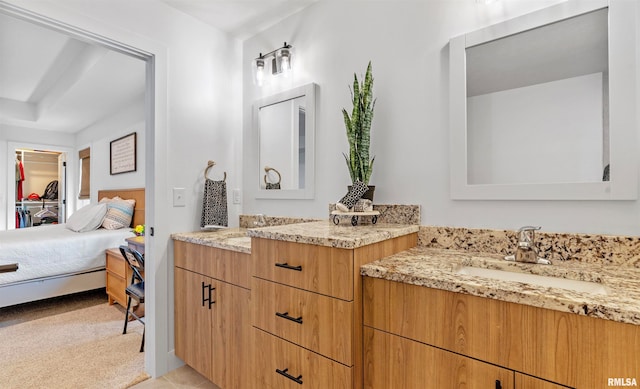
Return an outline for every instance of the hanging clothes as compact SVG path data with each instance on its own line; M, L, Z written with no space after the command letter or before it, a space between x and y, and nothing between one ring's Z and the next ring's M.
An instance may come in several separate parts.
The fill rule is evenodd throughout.
M22 161L18 160L16 160L16 186L17 190L16 199L17 201L21 201L23 198L23 181L25 180L24 167Z

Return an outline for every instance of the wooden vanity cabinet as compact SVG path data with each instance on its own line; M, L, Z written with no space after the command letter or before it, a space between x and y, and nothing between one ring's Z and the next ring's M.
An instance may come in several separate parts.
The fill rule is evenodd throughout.
M515 372L515 385L516 389L567 389L568 387L547 381L534 377Z
M175 287L174 300L175 334L175 352L184 362L212 381L212 326L214 311L209 307L207 302L203 302L203 290L208 298L209 288L215 282L211 278L177 267L174 270L174 283Z
M249 363L250 331L249 313L250 303L249 277L250 255L181 241L174 241L174 269L175 353L186 363L222 389L252 388L249 377L251 370Z
M640 326L583 316L572 313L540 308L375 278L364 277L364 324L367 331L378 330L417 342L426 347L433 347L513 371L516 388L536 388L545 389L569 387L583 389L607 387L609 378L624 377L638 377L640 373ZM377 360L380 347L374 348L375 342L369 342L364 349L367 360ZM377 374L366 369L365 378ZM381 362L372 362L372 365L383 366Z
M372 389L406 388L457 388L480 389L514 389L514 377L512 371L405 338L368 327L364 327L365 368L365 388Z
M359 271L361 265L410 248L417 244L417 233L408 235L352 249L345 249L252 237L253 274L252 293L252 318L254 346L254 387L264 389L299 388L325 389L340 388L363 388L362 319L362 278Z

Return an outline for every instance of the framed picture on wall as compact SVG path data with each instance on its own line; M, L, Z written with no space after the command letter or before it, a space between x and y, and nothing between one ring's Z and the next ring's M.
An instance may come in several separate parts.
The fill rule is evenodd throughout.
M117 139L110 142L110 174L112 175L136 171L136 134L135 132Z

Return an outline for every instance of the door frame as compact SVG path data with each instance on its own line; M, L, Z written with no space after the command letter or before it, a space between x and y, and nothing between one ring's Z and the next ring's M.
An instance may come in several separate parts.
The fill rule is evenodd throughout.
M14 194L16 189L15 172L15 157L16 151L20 149L43 150L62 153L65 157L67 162L67 170L66 179L58 177L58 181L62 184L59 188L59 194L62 187L63 197L58 200L67 199L64 212L65 217L67 213L66 209L70 207L69 200L69 172L73 175L76 165L70 166L69 160L68 156L73 152L73 148L64 146L37 144L22 142L9 141L7 144L7 184L7 230L15 229L15 214L16 200Z
M155 230L154 235L148 234L145 238L145 255L147 259L145 268L145 286L147 290L146 321L145 372L154 378L182 365L182 361L176 357L170 346L169 337L173 337L172 328L172 320L169 316L170 308L166 297L169 274L167 243L170 239L169 223L162 211L170 207L170 200L165 190L156 190L156 188L166 188L168 164L167 157L168 119L167 115L168 93L167 81L168 73L168 47L160 42L140 34L132 34L130 30L115 24L96 20L95 18L54 2L20 2L16 0L0 0L0 12L47 27L85 41L101 45L107 48L142 59L146 64L145 112L145 223L149 231ZM20 3L19 7L11 2Z

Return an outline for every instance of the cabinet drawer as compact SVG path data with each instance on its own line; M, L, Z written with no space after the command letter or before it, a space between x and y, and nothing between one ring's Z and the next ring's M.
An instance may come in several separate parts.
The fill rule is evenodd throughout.
M316 292L349 301L353 301L353 282L354 278L353 259L353 250L335 248L313 245L257 238L252 238L252 253L254 257L254 275L261 278L307 290Z
M529 376L519 373L515 373L515 384L516 389L522 388L527 389L573 389L566 386L556 384L533 377Z
M107 271L106 274L106 290L113 300L114 300L122 306L126 308L127 299L125 291L127 284L125 278Z
M254 388L269 389L324 389L352 388L352 372L350 368L262 331L254 328L253 330L256 352L254 353L255 379Z
M250 287L250 273L251 255L243 253L181 241L174 241L174 264L175 266L201 274L249 289Z
M106 269L115 274L121 277L126 278L126 271L128 266L126 262L118 249L108 249L106 253Z
M260 279L254 277L252 286L253 300L253 325L277 336L350 366L352 365L352 330L353 322L352 303Z
M491 388L514 389L514 375L513 371L466 357L391 334L373 329L368 327L364 327L365 373L365 388L370 389L404 388L408 389L417 388L455 388L484 389Z

